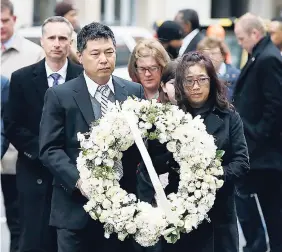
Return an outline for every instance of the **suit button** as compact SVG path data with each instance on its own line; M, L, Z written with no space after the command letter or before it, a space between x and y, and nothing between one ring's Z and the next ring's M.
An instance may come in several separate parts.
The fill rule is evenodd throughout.
M43 180L42 182L42 179L37 179L37 184L40 184L38 185L42 184Z

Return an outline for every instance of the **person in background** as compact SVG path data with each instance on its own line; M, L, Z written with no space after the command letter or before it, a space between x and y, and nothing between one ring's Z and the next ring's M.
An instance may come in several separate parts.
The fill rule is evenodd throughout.
M178 12L176 16L174 21L176 21L182 28L184 34L183 43L179 51L179 56L183 56L182 55L191 51L195 51L198 43L202 40L204 36L201 34L200 29L200 24L198 14L195 10L191 9L183 9Z
M55 228L49 226L49 219L50 215L53 177L46 167L39 160L39 128L44 100L44 96L47 89L61 84L78 76L82 71L82 67L71 62L67 58L71 45L71 40L73 28L69 21L62 17L58 16L46 19L42 26L42 33L41 44L46 54L46 58L35 64L20 69L14 72L11 77L9 101L5 110L4 122L6 135L9 141L15 146L18 151L17 172L17 185L19 194L19 206L21 232L19 250L21 252L27 251L30 249L41 249L47 252L57 252L56 232Z
M282 17L278 17L280 18L274 18L269 25L269 34L270 32L272 42L277 46L281 53L282 56Z
M43 49L38 45L24 38L14 30L17 18L14 12L14 7L11 1L7 0L2 0L1 3L1 74L7 78L10 79L12 73L20 68L36 63L45 57ZM8 149L2 159L1 162L2 169L1 174L1 185L3 193L7 223L10 233L10 251L18 251L19 235L20 235L19 218L17 201L16 178L15 174L16 170L17 152L13 145L10 144Z
M179 51L179 50L182 45L183 32L181 26L177 23L173 21L166 21L162 23L162 24L157 30L157 37L159 41L163 46L166 50L171 58L171 59L175 59L178 57Z
M146 99L158 99L159 95L159 89L163 70L167 64L170 60L169 55L161 44L155 39L145 39L139 41L136 45L133 51L129 60L128 69L129 75L133 81L139 83L143 86L145 94Z
M56 4L54 12L56 16L60 16L65 18L72 24L74 31L72 37L72 46L69 55L69 57L74 63L79 64L79 59L77 53L77 33L80 29L80 28L77 17L78 17L78 13L77 9L74 8L73 4L63 1L64 2L59 2Z
M9 144L9 142L4 133L4 126L3 121L4 109L6 106L8 100L9 94L9 80L5 77L1 75L1 160L8 148Z
M225 63L228 64L232 64L232 60L231 53L229 49L225 43L224 43L226 34L225 30L221 25L217 24L213 24L208 27L206 31L206 36L209 37L220 39L224 44L226 48L225 52L226 50Z
M55 7L55 9L54 11L56 16L61 16L67 19L72 25L75 33L74 32L75 36L81 29L78 20L78 11L74 6L74 5L65 1L61 1L63 2L58 2Z
M238 218L242 227L246 240L246 244L245 251L266 251L267 249L264 228L263 228L258 209L252 206L256 204L254 194L257 195L265 221L269 238L270 251L275 252L282 252L281 228L282 224L282 189L281 185L282 177L282 119L281 115L282 107L282 59L281 54L277 47L273 44L266 30L265 24L261 18L251 13L247 13L238 19L235 25L235 34L241 47L247 51L249 55L248 61L242 70L237 82L233 97L234 101L233 104L240 115L244 125L244 132L247 142L250 158L250 171L246 177L246 180L238 190L241 201L236 201Z
M226 82L228 89L228 100L231 101L238 77L240 73L240 70L236 68L229 64L226 64L225 61L227 53L226 48L224 45L223 41L214 37L206 37L201 41L200 41L197 47L197 49L207 55L211 59L219 78L224 81Z
M180 60L173 60L168 63L164 69L161 78L161 83L159 89L159 96L158 101L161 103L170 103L176 105L175 94L175 90L174 86L175 82L175 78L176 68L179 61ZM149 176L144 163L142 161L141 163L138 167L137 186L137 193L138 199L149 203L153 203L154 201L154 196L155 192L150 180Z

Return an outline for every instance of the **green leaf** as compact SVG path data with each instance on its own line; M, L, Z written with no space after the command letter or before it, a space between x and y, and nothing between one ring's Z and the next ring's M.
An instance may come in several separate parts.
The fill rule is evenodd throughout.
M216 153L216 158L217 158L221 159L225 153L225 151L223 150L217 150Z

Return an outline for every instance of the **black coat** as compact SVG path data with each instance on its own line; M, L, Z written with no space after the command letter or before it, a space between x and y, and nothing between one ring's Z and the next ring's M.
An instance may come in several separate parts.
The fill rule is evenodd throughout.
M45 59L44 59L37 63L20 69L14 72L11 77L9 99L5 113L4 119L5 133L10 142L14 145L18 152L17 171L18 189L26 189L30 187L34 190L40 190L38 187L38 182L42 181L40 188L44 187L45 181L45 177L49 179L50 175L46 168L44 168L38 158L39 154L39 126L41 118L45 92L49 89L47 78L45 63ZM82 71L82 67L69 61L67 70L66 81L70 80L78 76Z
M16 166L17 172L17 186L19 194L19 207L21 227L23 231L22 236L21 249L45 249L48 251L54 251L56 244L56 240L53 235L55 234L49 227L49 221L51 205L52 183L52 175L42 164L39 160L39 128L44 100L45 91L49 88L48 83L45 65L45 58L43 60L35 64L25 67L14 72L11 77L9 99L7 106L4 113L5 133L10 142L14 145L18 152L18 157ZM72 63L69 60L67 69L66 80L72 79L78 76L82 71L82 67Z
M250 155L251 169L277 169L282 171L282 58L280 53L276 46L275 47L268 36L260 41L255 47L246 65L242 70L237 82L236 88L234 92L234 104L243 121L245 134Z
M197 33L197 34L191 41L185 50L184 53L185 54L192 51L196 51L198 43L204 38L204 36L201 32L201 31Z
M165 251L169 251L174 248L178 251L186 251L185 249L190 248L194 252L214 252L234 252L238 252L239 241L234 197L235 183L248 172L249 166L248 153L241 120L238 113L227 109L223 110L216 107L206 116L204 122L207 128L207 132L215 137L218 149L226 151L223 157L224 177L225 182L223 186L217 193L215 203L209 214L212 223L205 222L200 225L198 229L193 231L187 235L182 235L181 240L176 243L175 247L166 244L164 245ZM149 152L154 152L154 156L152 156L152 160L158 173L163 173L169 171L169 184L166 189L166 193L176 192L178 187L179 177L175 171L171 170L170 166L175 167L170 152L169 154L164 150L164 146L149 145ZM150 180L142 162L139 168L138 185L141 186L141 192L146 192L145 197L141 195L142 199L151 202L154 195L154 190L149 188Z
M95 119L90 97L83 74L80 76L62 85L49 89L46 93L40 129L40 158L45 166L51 171L54 176L54 182L51 212L50 224L59 228L72 229L83 229L91 218L85 211L83 207L87 200L75 186L79 178L79 173L75 163L80 151L80 146L76 136L78 132L85 133L89 131L89 126ZM139 157L139 152L135 151L134 146L125 152L122 159L124 174L120 182L121 186L129 192L135 192L136 184L136 169ZM141 85L113 76L113 83L115 91L115 98L118 102L126 100L128 96L135 96L140 98L144 98L144 93Z

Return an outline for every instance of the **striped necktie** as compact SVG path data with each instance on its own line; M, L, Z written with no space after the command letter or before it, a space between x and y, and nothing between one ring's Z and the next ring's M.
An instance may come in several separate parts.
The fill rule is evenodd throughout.
M100 85L97 89L99 95L100 93L100 96L96 98L99 98L97 99L101 106L101 114L103 117L106 113L108 108L108 97L110 93L110 89L108 85Z
M108 85L100 85L97 89L97 93L95 94L95 98L100 102L101 108L101 114L103 117L106 113L108 108L108 98L110 93L110 89ZM123 169L122 162L120 161L115 161L114 166L115 167L113 167L116 172L119 181L122 178L123 174Z

